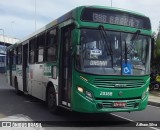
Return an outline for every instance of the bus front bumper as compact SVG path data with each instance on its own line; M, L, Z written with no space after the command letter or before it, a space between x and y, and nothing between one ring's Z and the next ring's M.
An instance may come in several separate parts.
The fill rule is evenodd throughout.
M126 112L137 111L144 110L146 108L148 99L148 91L146 94L143 98L144 99L139 98L141 99L123 100L100 100L92 99L80 94L81 93L76 92L73 99L74 99L72 106L72 110L74 111L88 113L100 113L121 112ZM116 102L122 102L126 104L125 107L115 107L112 105Z

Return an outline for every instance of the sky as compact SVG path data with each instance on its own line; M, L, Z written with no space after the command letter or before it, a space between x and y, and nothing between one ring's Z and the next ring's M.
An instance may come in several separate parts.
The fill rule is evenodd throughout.
M157 33L160 19L160 14L159 16L160 8L160 0L5 0L0 0L0 35L2 35L4 29L4 35L14 38L21 39L34 32L35 30L40 28L64 14L69 11L78 6L85 5L94 5L111 6L111 1L112 1L112 7L115 7L129 10L139 12L148 16L151 20L152 27L153 31ZM35 24L35 18L36 20L36 27ZM36 11L36 16L35 14Z

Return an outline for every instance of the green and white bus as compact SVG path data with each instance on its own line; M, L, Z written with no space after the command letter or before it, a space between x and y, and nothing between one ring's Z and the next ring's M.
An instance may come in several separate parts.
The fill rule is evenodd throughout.
M114 8L99 6L81 6L72 10L61 17L53 21L31 35L19 42L7 48L7 79L11 86L15 87L16 93L24 93L30 95L47 102L48 107L51 112L54 113L61 107L74 111L89 113L116 112L129 112L142 110L146 108L148 99L148 89L150 78L151 40L151 26L149 18L142 14L135 12Z

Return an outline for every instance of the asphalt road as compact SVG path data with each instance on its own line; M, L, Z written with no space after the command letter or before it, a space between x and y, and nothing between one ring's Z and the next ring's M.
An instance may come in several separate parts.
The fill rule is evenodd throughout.
M77 130L81 129L88 130L122 130L122 129L126 130L131 129L136 130L134 129L141 130L156 130L160 129L160 127L155 127L156 123L160 123L160 108L152 106L147 106L146 110L137 112L127 113L125 112L121 113L117 113L95 114L88 114L72 112L67 111L63 110L59 115L52 115L48 110L44 102L38 100L30 96L22 95L20 96L16 95L13 88L6 84L4 76L3 77L0 73L0 121L38 121L43 122L41 123L47 127L39 128L35 128L37 129L44 130L42 129L48 130L52 129L59 130L63 130L61 129L68 130L73 129ZM151 127L147 127L135 126L138 125L148 125L150 123ZM15 130L19 129L15 127ZM3 130L4 128L0 127ZM9 130L12 128L8 128ZM23 128L18 128L21 129L20 130Z

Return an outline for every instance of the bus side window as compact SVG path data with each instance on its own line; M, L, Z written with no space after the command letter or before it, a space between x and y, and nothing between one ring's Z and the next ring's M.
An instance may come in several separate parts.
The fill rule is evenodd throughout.
M13 65L16 65L17 56L16 47L13 52Z
M36 60L35 53L36 41L36 37L32 39L31 39L29 43L29 63L33 64L34 62L35 64L35 58Z
M16 52L16 63L18 66L18 47L15 48Z
M38 62L43 62L44 61L43 56L44 56L44 52L45 38L45 34L41 34L41 35L37 37L37 55L38 59L37 57Z
M46 61L50 61L48 62L53 61L55 61L57 56L57 29L54 29L50 30L48 33L47 31L47 36L46 51Z
M18 63L19 65L22 64L22 48L21 44L18 48Z

